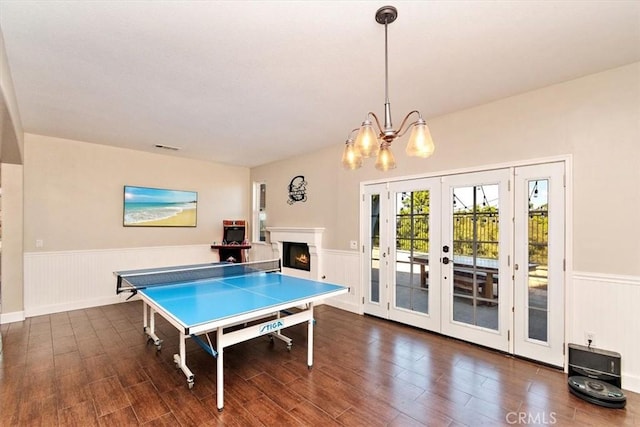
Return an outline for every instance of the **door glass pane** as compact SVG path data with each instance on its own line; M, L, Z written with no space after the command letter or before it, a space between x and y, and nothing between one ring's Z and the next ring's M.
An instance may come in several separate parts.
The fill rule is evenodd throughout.
M395 307L428 314L429 276L428 258L429 244L429 204L430 200L429 191L396 192L395 208L396 216L396 232Z
M528 338L546 342L548 335L548 279L547 275L548 269L548 187L549 182L545 179L528 181L528 247L528 291L527 295L528 317Z
M380 303L380 287L379 283L380 261L380 194L372 194L370 200L370 210L371 214L370 223L371 231L370 235L371 237L370 246L371 250L370 255L370 264L371 268L370 279L370 292L369 294L370 302Z
M453 188L453 253L447 256L453 259L453 320L495 330L499 328L498 286L499 270L498 250L499 246L499 186L495 184Z

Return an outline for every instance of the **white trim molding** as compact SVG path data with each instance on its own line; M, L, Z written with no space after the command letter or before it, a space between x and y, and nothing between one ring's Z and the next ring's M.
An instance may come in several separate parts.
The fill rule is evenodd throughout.
M1 313L0 314L0 324L4 324L17 322L24 321L25 319L25 315L24 311L15 311L17 312Z
M640 286L640 277L636 276L620 275L604 274L600 273L578 272L574 271L573 276L574 280L587 280L596 282L611 283L621 285L636 286Z

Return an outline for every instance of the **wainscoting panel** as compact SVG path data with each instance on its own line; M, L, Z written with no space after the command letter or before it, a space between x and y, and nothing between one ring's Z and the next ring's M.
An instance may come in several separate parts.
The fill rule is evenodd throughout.
M325 303L332 306L355 313L361 313L362 304L359 304L360 294L359 253L355 251L323 250L323 263L320 274L326 282L348 286L350 289L348 294L326 300Z
M573 272L573 288L571 292L572 298L568 298L567 307L571 317L567 319L568 325L568 342L585 345L585 336L587 332L595 334L594 347L617 352L621 354L622 360L622 388L640 393L640 277L607 275L592 273Z
M271 244L262 242L258 243L253 242L252 247L249 251L249 261L269 260L278 258L278 253L274 251Z
M116 295L116 278L113 273L115 271L166 266L215 262L218 258L217 253L211 250L210 245L191 245L187 246L177 246L78 251L48 252L32 252L24 254L24 312L27 317L120 302L127 298L128 294Z

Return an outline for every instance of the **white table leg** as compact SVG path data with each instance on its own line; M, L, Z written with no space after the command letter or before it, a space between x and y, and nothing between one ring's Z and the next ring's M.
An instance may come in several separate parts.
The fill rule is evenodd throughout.
M217 330L217 372L216 378L217 392L217 407L218 411L223 411L224 402L223 389L224 389L223 366L223 356L224 352L223 335L223 328L219 327Z
M173 357L174 362L176 365L176 367L181 369L185 375L187 379L187 384L189 389L192 389L194 385L194 375L191 370L187 367L186 362L186 340L187 336L182 332L180 332L180 343L179 354L174 354Z
M155 335L155 312L152 307L151 309L150 307L150 320L149 318L150 326L150 330L151 334Z
M148 322L148 307L146 303L144 301L143 304L143 331L147 332Z
M159 351L161 350L161 346L163 342L155 333L155 310L147 305L146 303L143 303L143 329L145 333L151 342L156 346L156 350Z
M308 358L308 364L309 370L313 365L313 325L314 321L313 314L313 303L309 303L309 310L311 313L311 317L308 321L308 350L307 354Z

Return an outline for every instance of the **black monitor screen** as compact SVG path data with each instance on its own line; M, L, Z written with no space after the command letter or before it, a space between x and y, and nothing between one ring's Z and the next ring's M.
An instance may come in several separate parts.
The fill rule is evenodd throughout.
M225 229L225 234L224 239L227 244L236 243L243 243L245 236L245 229L241 227L230 227Z

